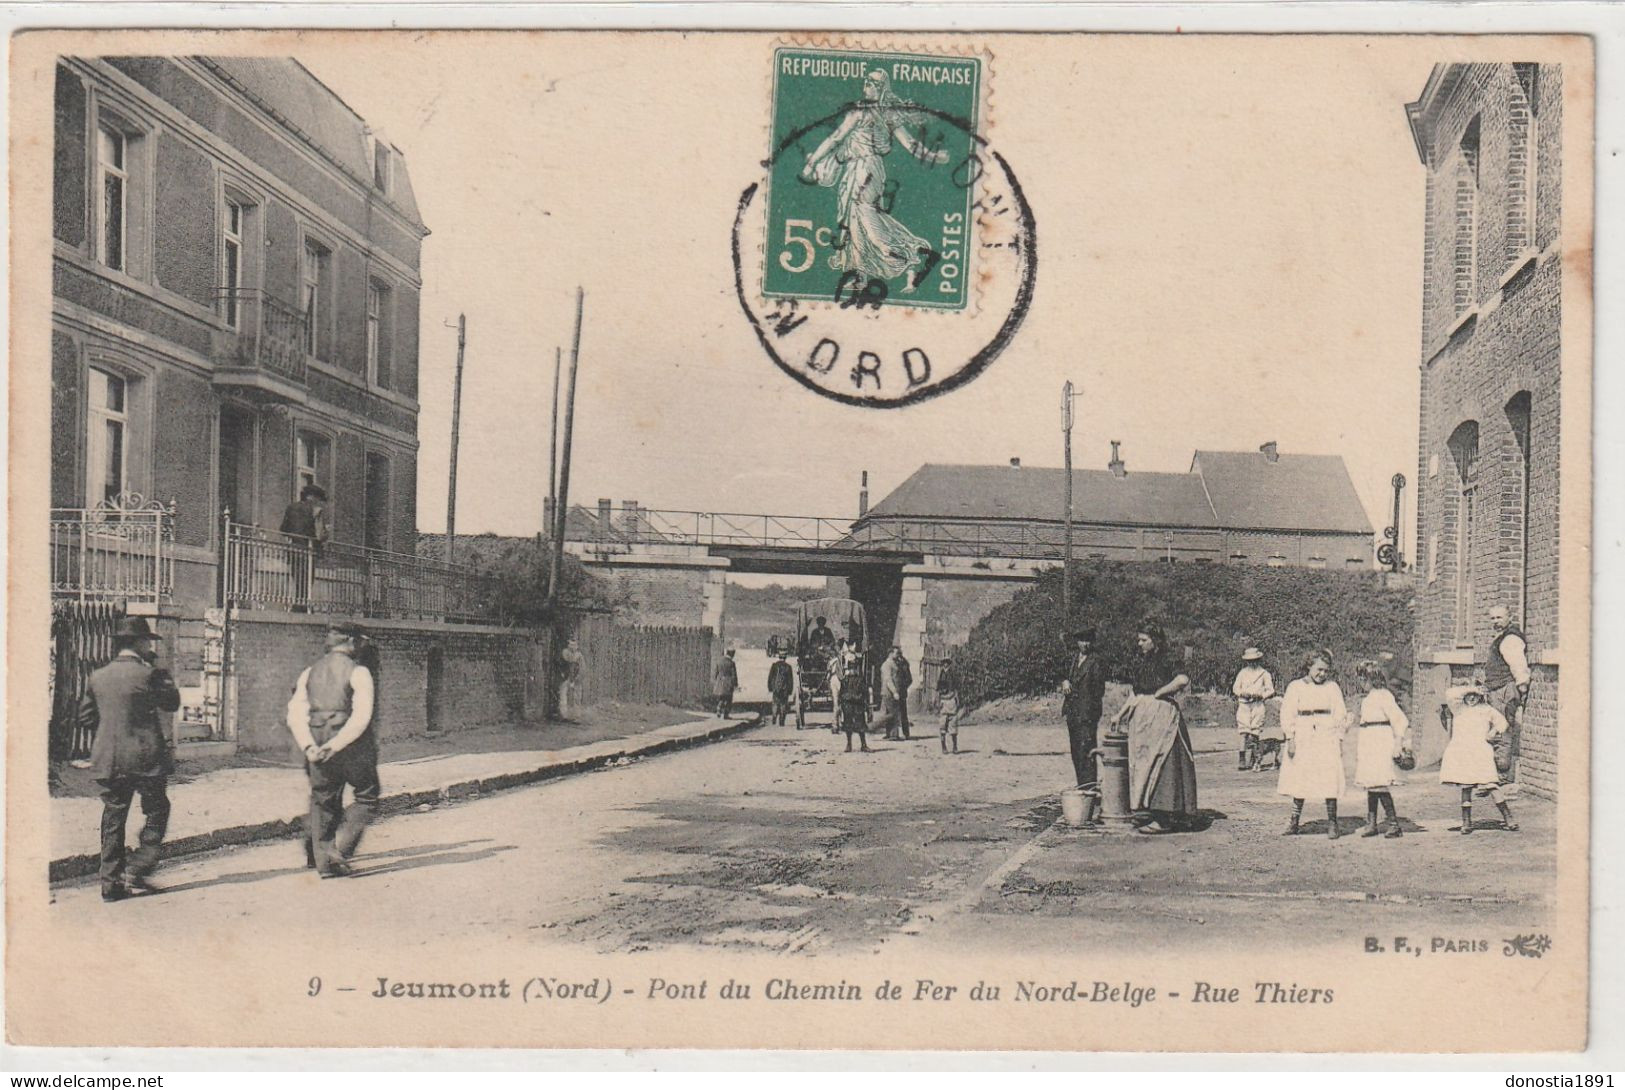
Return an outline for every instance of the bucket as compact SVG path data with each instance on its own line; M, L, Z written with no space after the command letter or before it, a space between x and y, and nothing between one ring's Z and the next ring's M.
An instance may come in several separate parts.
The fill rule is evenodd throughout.
M1086 819L1087 806L1085 793L1082 789L1074 787L1062 791L1060 796L1063 819L1070 825L1075 827L1083 825Z

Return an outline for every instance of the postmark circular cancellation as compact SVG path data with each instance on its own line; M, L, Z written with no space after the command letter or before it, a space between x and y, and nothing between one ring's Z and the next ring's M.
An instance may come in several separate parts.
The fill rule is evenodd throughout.
M988 139L988 57L983 53L862 48L823 40L779 46L773 54L771 140L768 158L740 198L733 230L732 253L738 300L767 356L805 387L845 404L894 409L948 392L974 379L1012 342L1032 302L1038 264L1036 223L1013 169Z

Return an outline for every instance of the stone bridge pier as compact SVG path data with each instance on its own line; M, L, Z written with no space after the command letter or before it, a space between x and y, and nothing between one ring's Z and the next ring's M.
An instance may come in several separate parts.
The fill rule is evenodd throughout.
M965 641L976 623L1034 581L1044 562L913 554L864 553L857 555L818 550L745 549L711 545L618 546L610 549L572 542L567 546L594 574L609 581L628 606L621 619L634 624L710 627L717 657L729 643L726 602L729 573L823 575L830 579L830 593L862 601L867 613L871 638L877 646L899 645L914 667L916 682L911 701L917 708L934 704L929 688L936 676L935 662Z

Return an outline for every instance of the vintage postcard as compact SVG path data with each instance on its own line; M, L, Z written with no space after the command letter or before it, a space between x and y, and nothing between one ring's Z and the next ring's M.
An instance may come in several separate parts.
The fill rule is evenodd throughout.
M23 32L12 40L6 1035L13 1045L1459 1052L1577 1051L1588 1038L1593 43L1579 36L243 30Z

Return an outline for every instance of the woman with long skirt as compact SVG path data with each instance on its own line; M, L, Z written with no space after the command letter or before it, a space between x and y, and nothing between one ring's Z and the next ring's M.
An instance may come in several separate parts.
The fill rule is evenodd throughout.
M1197 783L1189 734L1176 698L1189 684L1189 678L1175 667L1168 657L1166 637L1159 626L1149 623L1141 627L1136 636L1136 653L1126 672L1133 694L1114 719L1115 728L1127 734L1130 781L1130 806L1140 821L1136 831L1147 835L1191 828L1198 814Z

